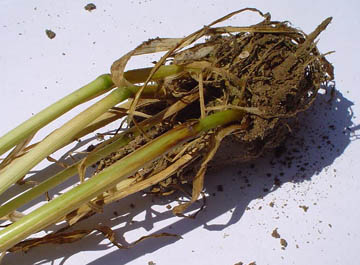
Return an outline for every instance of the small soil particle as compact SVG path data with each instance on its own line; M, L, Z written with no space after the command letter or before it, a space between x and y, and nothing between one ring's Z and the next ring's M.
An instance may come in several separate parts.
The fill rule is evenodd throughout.
M306 211L310 208L308 206L303 205L298 207L301 208L305 211L303 212L308 212Z
M217 185L217 191L219 192L223 192L224 191L223 186L224 185Z
M280 235L277 230L279 228L275 228L277 229L274 229L271 235L272 235L272 237L276 238L280 238Z
M280 243L282 247L282 249L285 249L288 245L287 241L285 239L281 238L280 241Z
M86 10L90 12L96 9L96 5L92 3L87 4L84 8Z
M51 30L47 29L45 32L48 38L51 39L55 38L56 34L56 33Z

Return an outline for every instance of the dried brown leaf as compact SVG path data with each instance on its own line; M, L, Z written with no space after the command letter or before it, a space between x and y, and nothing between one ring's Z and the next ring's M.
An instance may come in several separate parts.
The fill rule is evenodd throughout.
M210 147L205 156L202 163L200 168L195 177L193 181L192 197L190 201L186 203L177 206L173 208L173 213L176 215L182 214L189 206L197 200L199 196L202 191L204 182L204 178L206 171L208 163L211 161L219 147L222 140L228 135L241 128L241 125L232 125L222 129L220 129L210 141Z
M12 252L22 251L26 252L32 248L43 245L48 244L66 244L75 242L81 239L95 231L99 231L113 244L117 247L121 249L126 249L131 248L143 241L147 239L153 238L166 237L181 237L175 234L165 233L155 234L144 236L126 246L119 244L116 240L116 235L114 231L110 227L106 226L98 226L92 229L87 229L77 230L69 232L64 232L63 233L64 229L59 230L58 232L52 233L41 238L36 238L25 240L17 244L7 251Z

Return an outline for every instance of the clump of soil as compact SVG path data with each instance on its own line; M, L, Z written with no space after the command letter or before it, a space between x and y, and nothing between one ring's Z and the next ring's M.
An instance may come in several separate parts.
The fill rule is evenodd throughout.
M280 240L280 244L281 244L283 250L285 250L285 249L288 245L287 241L285 239L281 238Z
M54 39L56 37L56 33L51 30L47 29L46 31L45 29L45 32L48 38L50 39Z
M272 237L276 238L280 238L280 234L278 233L277 229L278 228L274 229L271 235L272 235Z
M86 10L90 12L96 9L96 5L92 3L87 4L84 8Z
M299 208L301 208L305 211L303 212L307 212L309 208L308 206L302 205L303 206L299 206Z

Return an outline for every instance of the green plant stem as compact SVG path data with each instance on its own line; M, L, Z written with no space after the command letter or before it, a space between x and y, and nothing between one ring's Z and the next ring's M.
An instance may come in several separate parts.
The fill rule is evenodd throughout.
M0 207L0 218L9 214L23 205L29 202L65 181L78 173L78 167L82 161L78 161L67 168L59 172L53 176L44 181L38 185L6 203ZM86 166L89 166L95 163L99 160L105 157L111 153L124 146L130 142L132 138L131 139L126 133L123 137L112 143L108 145L104 148L94 154L89 156L86 163ZM135 136L140 133L134 133Z
M8 187L22 178L31 169L41 161L66 143L72 139L73 135L75 135L91 122L116 104L128 98L132 93L125 87L123 88L118 88L102 99L63 125L60 129L56 130L39 143L27 153L16 159L9 165L4 168L0 171L0 194L4 192Z
M57 221L67 214L98 195L109 189L132 174L137 170L160 156L165 154L178 145L197 136L201 133L220 126L239 120L243 117L243 112L236 110L225 110L206 117L196 122L185 123L175 128L154 140L105 169L101 172L67 192L23 217L18 221L4 229L0 233L0 252L3 252L10 248L33 233L40 230Z
M55 131L38 144L27 153L19 158L14 160L11 164L0 170L0 195L10 186L22 178L31 169L50 154L67 144L85 127L116 104L128 98L132 95L136 93L139 88L138 86L132 85L133 86L118 88L104 98L87 109L63 125L62 127ZM163 68L168 70L162 70L161 75L158 73L158 78L178 73L180 68L175 68L167 69L171 66L163 66ZM157 86L149 86L147 89L151 91L144 90L144 94L151 93L156 93Z
M109 74L105 74L100 76L93 81L58 101L52 105L46 108L9 132L0 138L0 156L22 141L49 123L76 106L98 95L111 89L114 85Z
M103 114L89 124L79 132L71 138L68 142L64 142L62 146L59 148L61 148L74 141L83 137L92 132L105 126L110 123L127 115L128 114L124 113L121 115L115 115L107 119L102 119L106 113L103 113ZM160 99L163 96L162 91L158 91L158 86L156 85L148 85L144 90L144 98L150 97L153 98L156 94ZM140 87L138 86L134 86L130 87L126 87L131 93L130 97L134 96Z
M78 161L67 168L59 172L36 186L13 199L8 202L0 207L0 218L9 214L23 205L29 202L65 181L78 173L78 167L82 161ZM135 126L126 132L122 133L120 137L103 148L98 151L94 153L89 154L86 160L85 166L89 166L95 163L101 159L105 157L128 144L132 140L140 134L139 130ZM156 121L152 122L154 123L150 123L143 128L144 130L148 129L156 123Z
M26 139L49 123L76 106L104 93L114 87L110 74L103 74L93 81L70 94L36 114L0 138L0 156L22 141ZM152 68L142 68L140 69L131 70L124 73L124 77L130 82L134 84L144 82L150 73ZM185 69L181 66L173 65L161 66L153 76L151 80L156 80L182 72ZM145 93L152 94L153 96L154 88L152 91L149 87Z
M77 173L77 169L81 162L81 160L49 178L33 188L27 191L6 203L0 207L0 218L9 214L23 205L29 202L63 182ZM138 129L138 127L133 127L125 131L102 143L103 147L97 151L89 154L86 159L85 166L89 166L112 153L118 150L127 144L141 133ZM144 131L146 131L163 120L171 116L181 109L187 106L187 104L197 99L197 95L193 96L190 95L175 103L170 107L160 112L156 115L143 121L138 124Z
M124 73L124 75L125 79L134 84L143 82L147 79L152 69L151 67L149 68L141 68L133 70L130 70ZM154 74L151 79L152 80L157 81L155 80L161 79L165 76L174 75L174 74L183 72L185 68L184 66L176 65L167 65L165 66L161 66Z

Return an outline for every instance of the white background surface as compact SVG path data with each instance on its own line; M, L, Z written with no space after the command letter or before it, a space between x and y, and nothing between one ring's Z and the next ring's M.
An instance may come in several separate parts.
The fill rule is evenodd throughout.
M288 20L308 33L329 15L334 17L332 24L320 37L319 47L322 52L337 50L327 58L335 65L337 100L330 105L325 103L325 97L320 97L311 115L303 115L300 120L304 127L295 131L287 152L277 159L272 153L254 162L227 166L216 165L208 174L206 188L209 195L207 208L194 220L173 217L170 211L166 209L167 201L156 199L152 202L138 194L107 208L105 214L89 220L81 227L89 227L97 222L113 226L121 243L125 239L130 243L144 235L161 232L178 233L183 239L166 238L150 239L129 250L119 250L97 233L79 242L69 245L39 247L26 254L16 253L5 257L4 264L90 264L94 265L131 264L148 264L149 260L157 264L229 264L254 262L258 265L269 264L358 264L358 254L360 249L359 208L360 169L359 156L359 77L358 64L360 60L358 49L360 19L358 15L359 1L219 1L95 1L97 9L91 12L83 10L88 1L70 1L0 0L0 135L4 134L13 127L50 104L109 70L111 63L143 41L156 37L183 37L231 11L250 6L272 14L273 20ZM247 25L260 21L254 14L242 14L226 23L236 25ZM80 107L68 115L54 122L38 134L39 139L84 108ZM275 227L288 244L285 250L281 250L280 239L272 238L271 234ZM131 67L144 67L152 61L152 57L133 61ZM286 160L286 156L297 156L290 168L281 164ZM50 41L45 34L46 29L52 29L58 35ZM281 187L273 187L275 176L282 182ZM224 192L217 191L218 184L223 186ZM306 212L298 206L309 206ZM129 209L132 201L136 209ZM136 220L132 225L128 223L131 219ZM120 216L112 215L115 210Z

